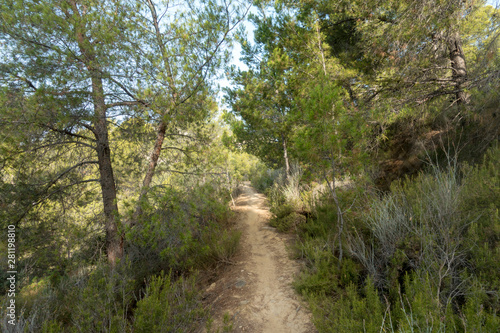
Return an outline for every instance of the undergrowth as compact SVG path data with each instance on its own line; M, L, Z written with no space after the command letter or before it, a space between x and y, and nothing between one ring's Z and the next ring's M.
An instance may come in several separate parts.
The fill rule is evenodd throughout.
M474 166L450 162L445 169L431 164L427 170L412 178L393 183L389 193L382 194L365 187L341 189L338 193L342 207L353 207L345 210L346 227L342 235L338 234L336 208L327 193L318 199L307 220L298 227L298 239L295 246L295 255L306 263L306 268L295 282L295 289L308 300L318 332L497 332L500 325L500 220L499 216L500 202L500 148L494 147L488 151L482 163ZM297 209L283 196L274 204L275 221L282 221ZM344 258L339 262L337 249L342 239Z
M59 274L56 279L49 276L35 277L23 282L16 299L17 319L15 326L8 324L4 311L7 298L2 299L2 320L0 324L2 332L184 332L192 332L204 327L209 320L209 313L202 302L199 286L203 280L199 270L207 272L229 261L237 250L240 234L232 229L232 214L229 208L229 193L216 184L205 183L188 191L171 188L167 191L151 193L147 204L143 205L143 215L137 225L126 231L126 256L112 270L104 259L98 260L92 264Z

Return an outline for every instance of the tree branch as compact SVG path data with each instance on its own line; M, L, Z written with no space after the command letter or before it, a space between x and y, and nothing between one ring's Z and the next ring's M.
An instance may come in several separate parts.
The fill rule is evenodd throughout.
M41 149L58 145L69 144L78 144L95 150L96 147L91 145L84 142L78 141L62 141L60 142L56 142L43 145L30 149L29 152L33 152Z
M192 140L197 140L199 139L192 136L186 134L178 133L166 133L165 136L179 136L188 138Z
M189 172L185 172L174 170L173 170L167 169L169 170L165 170L165 172L169 172L181 174L188 175L202 176L207 175L225 175L227 174L223 172L219 173L211 172L199 173Z
M52 186L59 180L71 171L75 169L84 165L91 164L98 164L98 161L85 161L81 162L68 168L59 174L56 178L49 182L50 183L46 186L46 190L47 190Z
M186 154L188 153L188 151L184 149L178 147L170 146L166 146L168 147L164 147L160 150L165 150L172 149L180 151Z
M88 129L89 130L93 133L96 134L95 128L92 126L84 123L80 121L77 121L77 124Z
M121 106L135 106L137 105L150 106L150 104L140 100L135 100L137 101L125 101L106 104L106 108L111 108Z
M109 75L109 73L106 73L101 70L100 71L104 78L108 79L115 84L121 89L122 89L124 93L133 99L134 99L133 103L138 103L135 105L142 105L147 107L151 104L138 98L131 92L121 83ZM106 105L107 109L108 108L113 106L110 106ZM112 105L114 104L109 104ZM114 105L117 106L119 105Z
M86 136L74 133L66 129L59 129L52 126L48 124L38 124L42 127L45 127L55 132L82 139L92 141L90 142L95 142L96 140ZM93 128L89 126L90 128L91 131L93 131ZM86 126L82 124L79 124L85 127L86 127L89 125Z

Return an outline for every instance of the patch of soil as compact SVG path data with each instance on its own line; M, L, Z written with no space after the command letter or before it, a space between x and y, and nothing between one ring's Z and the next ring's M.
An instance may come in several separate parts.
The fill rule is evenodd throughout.
M242 231L241 248L238 254L233 259L233 264L224 267L217 280L206 289L205 298L206 302L211 305L214 322L213 327L223 327L223 319L225 312L232 318L233 332L259 332L282 333L316 332L311 321L311 316L304 303L294 291L291 284L295 275L299 272L300 264L296 261L290 259L285 246L286 242L290 241L292 236L278 233L275 229L269 226L268 222L271 215L266 205L266 196L257 193L248 183L241 187L242 193L235 201L234 211L238 214L237 228Z

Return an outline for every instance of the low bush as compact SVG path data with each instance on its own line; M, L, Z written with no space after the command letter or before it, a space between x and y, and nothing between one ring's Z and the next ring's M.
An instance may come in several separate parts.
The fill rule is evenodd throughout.
M297 256L305 260L307 268L295 283L295 288L309 300L318 330L322 332L470 332L483 332L496 331L500 320L500 275L500 218L500 180L498 166L500 162L500 149L493 147L481 165L469 166L450 163L446 170L431 165L427 172L407 180L393 183L390 193L382 195L370 192L358 198L353 209L345 213L346 226L344 235L338 235L336 208L328 199L316 204L316 213L299 230L299 240L295 248ZM354 189L339 190L339 198L343 207L351 206ZM337 252L339 239L343 239L344 257L340 263Z
M282 217L281 218L277 216L270 220L270 226L276 227L278 231L283 232L287 232L291 230L296 230L300 226L306 222L306 218L305 216L295 212L292 212L287 215Z
M179 191L172 188L150 201L157 203L154 207L145 207L142 219L135 227L127 232L127 246L131 261L137 272L144 272L157 274L161 271L173 271L174 275L180 275L202 265L203 267L216 266L219 260L225 260L234 253L239 237L234 231L227 231L231 226L231 212L227 204L230 199L227 194L220 193L214 185L206 184L190 191Z
M112 270L104 260L53 276L48 276L26 282L18 296L18 323L14 329L5 320L5 307L0 311L2 332L168 332L191 331L203 327L208 315L200 301L200 291L195 287L196 277L195 272L229 262L232 256L237 251L240 233L232 230L232 216L228 204L230 197L221 185L208 183L187 189L169 188L160 192L151 191L148 203L144 203L142 216L137 225L126 231L126 256Z
M138 303L134 315L133 328L133 332L140 333L145 333L156 332L160 333L175 332L191 332L199 328L204 321L207 314L202 305L200 297L194 286L194 280L181 278L175 281L171 281L171 276L163 273L154 277L147 286L143 297Z
M104 262L94 268L90 273L86 273L62 277L57 284L46 282L33 282L39 285L35 292L26 295L22 289L18 300L18 305L22 310L19 315L19 322L13 331L11 325L4 324L4 332L45 332L49 333L68 332L128 332L130 326L127 319L132 306L137 285L130 271L130 266L123 261L113 271ZM24 289L33 287L33 283Z

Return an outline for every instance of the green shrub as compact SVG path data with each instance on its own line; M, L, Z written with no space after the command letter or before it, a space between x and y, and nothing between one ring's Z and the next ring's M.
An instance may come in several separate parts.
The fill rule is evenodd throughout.
M300 228L299 244L295 247L297 256L305 260L308 269L296 280L295 287L309 299L317 327L320 332L473 332L496 331L499 325L500 299L498 292L500 288L500 173L500 149L494 147L489 151L481 165L471 167L458 165L453 161L448 162L448 170L431 165L427 172L410 179L393 183L390 193L382 195L367 193L356 206L357 211L345 213L344 257L340 264L336 255L339 239L335 206L327 199L316 203L315 216ZM352 191L338 191L342 206L347 206ZM368 285L372 285L373 293L366 289Z
M130 273L130 266L123 262L113 270L109 268L107 264L101 264L94 268L90 274L76 274L70 277L65 275L55 284L48 283L48 279L40 280L21 290L17 302L19 309L18 315L19 325L16 325L19 332L128 332L130 327L127 317L130 313L137 285Z
M482 164L474 167L466 166L463 171L465 175L463 182L464 189L460 199L460 204L463 210L474 218L474 222L470 225L467 235L467 240L472 250L470 254L470 260L473 264L476 275L480 277L481 284L488 290L500 290L500 276L497 274L500 269L500 171L498 165L500 165L500 147L496 146L489 150L485 156ZM500 303L499 296L493 297L489 296L487 303L494 308L497 313L500 312Z
M269 200L271 213L277 214L284 209L281 207L285 206L292 211L299 212L303 211L306 207L303 196L303 192L304 190L300 183L302 172L300 165L292 165L290 176L286 177L283 170L280 170L278 175L275 179L274 183L265 192Z
M368 279L362 291L362 295L359 294L357 285L349 284L339 297L335 299L315 296L310 296L310 301L314 318L314 322L319 332L334 332L338 333L365 332L380 332L384 321L384 310L379 298L378 294L372 282Z
M337 260L333 257L329 251L325 251L316 247L315 249L315 254L308 254L308 255L314 263L310 270L301 273L298 278L294 283L295 289L303 295L335 295L338 291L338 277Z
M292 206L288 204L285 203L285 204L275 207L271 208L271 212L275 215L276 218L281 219L287 216L293 212L294 212L294 210Z
M270 224L271 226L276 227L278 231L283 232L287 232L292 230L296 230L300 226L306 222L306 218L305 216L295 212L292 212L287 215L280 217L277 216L271 219Z
M56 333L63 332L64 330L63 326L61 323L54 320L51 320L44 322L42 329L42 333Z
M194 286L194 280L190 279L186 280L182 278L174 282L171 279L170 275L161 274L153 278L146 288L144 297L138 302L135 314L133 327L135 332L140 333L145 333L156 332L160 333L175 332L191 332L198 328L203 324L206 313L202 305L198 294Z
M229 192L220 188L217 183L207 184L183 191L172 188L162 193L153 193L154 197L149 200L155 204L144 208L144 213L139 223L127 232L127 250L139 280L143 280L148 275L157 274L161 271L173 271L177 276L197 268L201 264L204 268L208 265L217 264L217 259L225 260L235 252L239 236L232 232L223 231L231 226L231 212L227 204L230 200ZM219 238L222 233L224 238Z
M447 331L447 323L450 322L453 324L452 317L446 315L447 311L441 307L439 299L436 299L436 291L430 280L429 275L424 278L419 278L415 275L406 275L404 285L404 294L400 294L399 304L396 302L393 306L395 313L400 315L394 315L392 320L395 322L399 332L456 332L451 326Z
M460 316L460 321L459 323L463 325L463 331L468 332L496 332L500 326L500 318L498 312L489 311L485 311L485 304L488 304L488 300L489 298L484 289L479 284L475 283L472 287L469 294L465 305Z
M167 322L163 329L170 332L187 331L202 324L207 313L203 311L194 282L194 274L197 270L209 268L222 262L229 262L231 257L237 250L240 236L239 232L230 230L232 224L231 214L228 203L230 199L228 192L215 182L184 189L172 187L161 193L155 189L151 191L149 199L143 203L143 215L136 226L126 231L126 255L113 270L109 267L104 257L92 267L85 262L78 271L74 269L70 275L63 272L30 281L19 293L19 324L16 329L25 332L137 332L163 332L159 327ZM168 277L161 276L151 279L163 270L172 272ZM161 313L161 308L168 308L168 313ZM146 297L140 297L146 288ZM151 315L149 307L156 311Z
M268 169L264 167L255 168L250 175L250 180L253 187L258 191L262 193L266 191L267 189L271 187L278 177L280 171L276 170Z
M199 258L198 259L197 267L205 268L222 263L229 263L238 250L241 236L241 232L233 230L221 230L218 228L214 228L210 230L206 230L200 241L200 249L201 253L198 253Z

